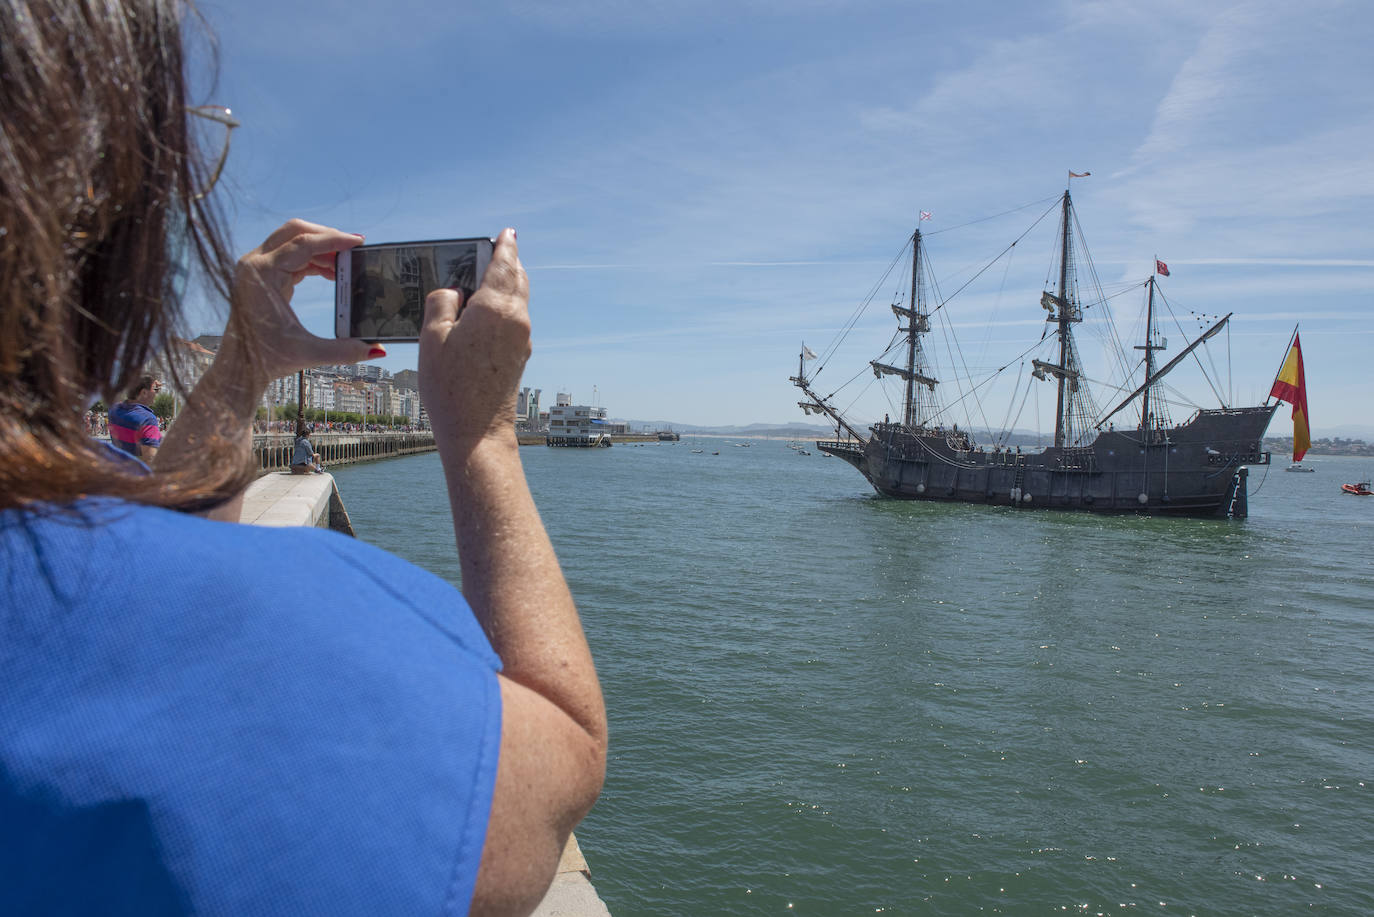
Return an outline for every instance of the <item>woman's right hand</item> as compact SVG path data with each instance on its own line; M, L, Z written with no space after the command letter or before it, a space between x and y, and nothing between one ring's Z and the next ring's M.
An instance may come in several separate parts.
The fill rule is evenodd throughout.
M249 345L248 351L255 354L266 381L317 365L354 363L385 354L385 349L361 339L320 338L305 329L289 304L295 287L306 277L317 276L334 281L336 253L360 245L364 237L295 218L277 229L257 248L241 257L237 266L230 325Z
M517 389L531 350L527 278L519 260L515 231L507 228L499 236L481 286L465 303L460 292L450 289L435 290L426 298L424 323L419 342L419 390L441 449L448 445L467 450L487 439L514 443L514 416Z
M551 881L571 830L593 804L604 780L607 740L605 710L597 676L574 603L522 473L514 427L515 393L531 350L527 279L519 261L514 231L501 233L481 286L465 304L457 291L443 289L429 294L420 342L419 371L421 392L435 432L448 487L464 595L500 658L501 734L497 773L479 872L472 896L472 913L531 913Z

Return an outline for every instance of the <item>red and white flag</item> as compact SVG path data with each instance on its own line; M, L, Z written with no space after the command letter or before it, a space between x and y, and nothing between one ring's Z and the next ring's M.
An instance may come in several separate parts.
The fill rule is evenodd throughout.
M919 221L927 221L931 219L932 215L930 211L926 211L922 210L919 215Z
M1160 260L1156 259L1156 273L1163 276L1170 276L1170 272L1166 263Z
M1091 173L1086 171L1082 173L1074 172L1070 170L1068 174L1070 178L1078 178L1089 177Z

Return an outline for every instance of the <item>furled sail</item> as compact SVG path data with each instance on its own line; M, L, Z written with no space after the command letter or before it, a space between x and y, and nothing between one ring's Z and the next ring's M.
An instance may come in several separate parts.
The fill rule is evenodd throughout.
M905 379L909 379L926 386L933 391L938 382L936 379L916 372L911 372L899 367L874 361L869 361L874 371L875 378L880 378L884 375L895 375Z

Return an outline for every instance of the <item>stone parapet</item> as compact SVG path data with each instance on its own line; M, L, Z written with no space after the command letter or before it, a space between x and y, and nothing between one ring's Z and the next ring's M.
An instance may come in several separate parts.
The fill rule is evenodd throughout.
M380 432L376 433L315 433L310 438L315 451L320 454L322 464L328 467L432 451L436 448L432 432ZM294 436L287 434L255 434L253 438L254 459L261 472L289 469L294 445Z
M532 913L531 917L611 917L606 905L599 897L590 881L590 873L575 836L570 836L561 858L555 878L541 903Z
M299 475L280 471L262 475L247 488L243 500L240 521L246 524L282 527L300 526L329 528L353 535L352 526L332 477L328 474Z

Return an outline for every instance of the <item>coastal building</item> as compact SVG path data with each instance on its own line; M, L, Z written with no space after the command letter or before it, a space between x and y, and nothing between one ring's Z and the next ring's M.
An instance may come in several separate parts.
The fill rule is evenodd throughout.
M379 383L390 377L390 372L375 364L364 363L350 365L347 369L351 370L348 375L370 382Z
M558 446L610 446L610 430L606 420L606 411L603 407L573 404L571 393L557 393L556 404L550 408L546 440L547 444Z
M346 380L339 380L334 386L334 393L335 409L341 413L354 413L362 415L367 406L366 391L365 386L356 381Z
M188 392L192 390L214 360L215 352L195 342L174 338L169 348L153 361L151 371L165 379L176 379L184 391Z
M397 394L399 405L397 413L407 418L412 426L419 426L423 410L418 393L411 389L398 389Z
M366 384L367 413L375 415L392 416L399 414L399 403L394 386L388 380Z
M334 410L334 384L337 377L331 374L307 371L305 375L306 383L306 404L308 408L319 410Z
M274 419L281 419L277 414L278 409L288 405L295 406L298 402L298 377L296 373L270 381L262 398L261 406L267 409Z
M540 429L540 401L541 389L533 389L529 387L524 387L517 393L517 398L515 422L517 430L524 431L532 431Z

